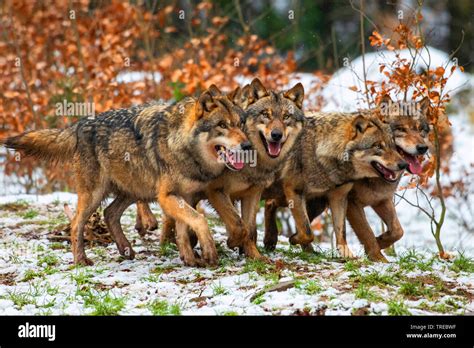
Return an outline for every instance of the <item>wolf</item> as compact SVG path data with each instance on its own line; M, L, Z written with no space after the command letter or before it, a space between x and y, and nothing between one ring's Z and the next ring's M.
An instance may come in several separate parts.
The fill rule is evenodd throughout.
M165 108L157 103L150 103L117 110L110 110L93 119L83 119L64 130L54 129L31 131L1 141L8 148L22 151L26 154L52 161L72 161L78 197L77 209L71 225L72 250L75 264L91 265L92 261L87 258L84 248L83 230L87 219L110 193L116 197L104 212L104 218L121 254L129 258L134 258L134 251L124 235L120 225L120 218L126 207L139 200L146 202L157 200L164 212L177 221L177 235L180 255L186 265L197 265L198 261L193 251L185 248L186 243L180 241L188 235L182 232L189 226L195 231L201 247L203 262L210 265L217 264L217 251L206 221L189 203L192 193L204 189L207 184L220 176L227 166L219 160L219 153L224 153L228 158L228 163L236 170L242 169L243 164L234 161L232 155L234 149L247 148L249 142L240 127L244 111L225 97L215 97L207 89L198 98L188 97Z
M327 201L331 210L336 239L337 249L342 257L353 257L345 239L345 219L348 195L355 181L365 178L379 178L390 183L398 181L403 170L409 166L398 152L389 131L388 127L377 118L363 113L318 113L307 120L307 124L294 147L295 151L287 161L277 181L269 188L265 190L262 196L266 201L266 210L265 219L266 227L264 243L267 249L275 249L278 233L275 222L275 208L281 206L289 206L295 220L297 232L289 238L291 244L300 244L306 252L312 250L311 243L314 238L307 213L306 202L314 198L322 198Z
M268 261L261 255L256 246L256 216L259 206L260 197L264 189L272 184L277 174L282 168L286 160L293 150L293 146L303 127L305 118L302 109L304 94L304 87L299 83L287 91L277 92L267 90L257 77L250 84L245 86L239 93L234 93L233 98L245 111L245 118L243 122L243 129L252 146L252 151L256 152L256 166L247 165L240 171L227 170L223 175L206 187L203 198L207 198L211 205L216 210L226 227L228 235L227 245L232 249L238 247L247 257ZM162 232L162 241L172 240L172 221L166 220L164 224L168 228ZM241 216L234 205L235 201L241 201Z
M404 232L397 216L393 200L399 181L389 182L380 178L368 178L355 181L348 197L347 218L351 226L364 247L366 254L371 261L388 262L381 250L389 247L403 236ZM421 159L427 152L430 146L428 139L430 128L427 116L430 100L426 97L410 107L402 107L406 103L392 101L388 95L381 100L378 109L366 111L377 116L388 125L398 151L408 165L407 169L410 174L419 175L422 171ZM372 207L387 227L387 231L376 238L367 220L363 209L368 206ZM307 201L307 208L310 221L321 214L327 204L327 200L318 198ZM269 222L274 218L275 210L274 206L269 206L266 212ZM271 248L271 241L267 246Z

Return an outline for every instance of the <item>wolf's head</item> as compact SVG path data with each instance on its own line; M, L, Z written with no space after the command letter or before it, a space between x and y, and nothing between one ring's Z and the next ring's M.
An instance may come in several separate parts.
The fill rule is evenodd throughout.
M371 117L359 115L355 117L350 124L348 132L350 134L351 140L346 144L345 152L355 171L355 178L367 178L380 177L384 179L388 182L396 182L400 177L404 169L408 168L408 164L397 151L396 147L388 127L377 119Z
M408 171L413 174L420 174L422 170L421 161L419 156L423 156L428 150L428 136L430 129L427 117L427 113L429 105L429 99L426 97L419 102L406 103L402 102L393 102L389 96L385 96L380 103L380 113L384 122L389 124L398 150L408 164Z
M250 85L245 86L240 94L240 104L246 111L245 129L249 139L259 154L260 157L271 161L277 158L283 158L291 149L303 126L304 120L304 115L302 109L304 94L303 86L299 83L289 90L284 92L276 92L268 91L258 79L254 79Z
M214 169L222 169L227 166L235 170L241 170L244 166L244 162L239 159L239 156L234 156L237 152L250 149L251 145L241 128L244 117L244 111L232 101L230 97L222 94L216 86L212 85L209 89L203 92L195 103L193 116L191 120L191 133L193 145L198 151L206 165Z

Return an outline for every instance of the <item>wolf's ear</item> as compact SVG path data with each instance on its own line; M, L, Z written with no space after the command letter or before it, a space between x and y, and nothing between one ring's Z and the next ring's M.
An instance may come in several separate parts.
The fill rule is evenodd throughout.
M254 78L250 85L251 90L253 98L252 102L256 101L257 100L269 95L268 91L266 89L258 78Z
M302 84L298 83L293 87L289 90L287 91L283 94L285 98L289 99L294 102L297 106L298 108L302 109L304 96L304 88Z
M234 89L234 90L227 94L228 99L235 104L240 105L241 103L241 97L242 91L240 87L238 87Z
M354 132L354 138L360 134L363 134L366 130L366 129L370 127L370 121L364 117L359 115L353 120L352 124Z
M216 85L212 84L208 89L208 90L213 97L220 96L222 95L222 93L221 91Z
M428 97L424 97L419 103L420 112L424 115L427 115L429 106L430 104L430 99Z
M217 106L209 90L205 90L200 96L198 100L195 105L195 115L196 119L197 119L201 118L204 114L209 112L216 108Z

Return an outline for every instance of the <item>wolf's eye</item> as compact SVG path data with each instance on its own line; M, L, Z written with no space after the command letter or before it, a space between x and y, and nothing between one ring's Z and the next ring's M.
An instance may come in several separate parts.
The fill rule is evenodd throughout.
M269 118L270 115L268 111L264 110L266 111L262 111L261 115L265 118Z
M402 132L406 132L405 128L403 127L399 127L401 126L397 127L396 126L395 131Z
M291 116L290 114L285 114L284 116L284 120L289 120Z
M220 122L218 125L220 128L227 129L227 124L224 122Z
M379 143L377 143L372 146L377 150L382 150L382 145Z

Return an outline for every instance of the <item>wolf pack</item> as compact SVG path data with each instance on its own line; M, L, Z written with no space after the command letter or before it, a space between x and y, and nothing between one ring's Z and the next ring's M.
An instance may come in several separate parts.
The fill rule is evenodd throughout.
M388 262L382 252L402 237L404 233L396 212L393 198L402 175L406 172L416 175L422 172L423 157L428 151L428 135L430 128L427 118L429 99L425 98L407 108L385 95L374 108L352 112L303 112L304 88L300 83L286 91L276 91L265 87L256 77L250 84L226 94L213 85L196 97L188 97L171 105L155 102L105 112L94 118L84 118L64 129L48 129L31 131L1 140L4 146L49 162L68 163L72 166L78 198L76 211L71 223L71 243L75 263L83 265L94 264L86 255L84 241L84 228L90 216L105 202L110 202L103 211L105 223L121 255L132 260L136 253L123 231L120 220L125 210L135 203L137 207L136 230L141 235L158 228L157 220L148 205L156 201L163 211L160 243L176 243L182 263L189 266L215 266L218 262L218 252L206 218L197 208L200 201L207 200L219 216L227 231L227 247L238 250L249 258L272 262L257 249L257 213L264 202L264 248L271 251L276 248L279 233L276 215L279 208L290 208L297 231L288 239L292 245L300 245L303 251L313 252L314 236L310 222L328 208L331 214L337 251L342 258L354 258L346 240L346 218L363 246L367 257L373 261ZM376 237L363 210L370 206L386 225L386 231Z

